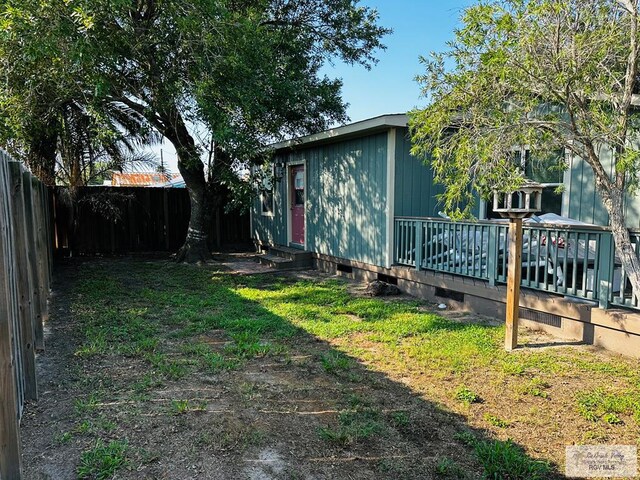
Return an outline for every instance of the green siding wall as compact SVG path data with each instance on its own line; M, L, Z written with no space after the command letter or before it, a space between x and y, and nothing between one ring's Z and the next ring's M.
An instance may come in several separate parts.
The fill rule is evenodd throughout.
M396 134L396 156L395 179L395 216L412 216L437 217L440 208L436 195L443 192L443 187L433 183L433 173L430 167L420 160L410 155L411 144L408 135L408 129L397 129Z
M282 214L286 209L286 179L282 179L274 182L274 216L261 215L261 201L259 197L255 198L251 208L253 230L252 234L253 238L264 243L286 245L288 233L287 216Z
M299 150L282 156L287 163L306 161L306 226L307 250L319 253L381 266L385 264L387 239L387 132ZM276 184L274 217L261 216L259 199L255 200L252 207L254 238L271 243L286 245L288 236L286 178Z
M566 211L564 215L584 222L607 226L609 222L609 217L595 189L595 180L592 168L582 158L574 158L571 163L565 193L568 197ZM627 226L631 228L640 228L640 197L634 197L627 197L625 205L625 213ZM603 147L599 152L600 159L607 172L612 176L614 170L611 150Z
M310 149L300 154L307 158L307 249L315 252L377 265L385 265L386 233L387 132Z
M407 216L438 217L438 212L443 208L436 196L444 192L444 186L434 183L432 170L428 164L410 154L411 142L409 136L408 129L397 129L396 138L395 199L394 205L395 216ZM472 213L476 218L479 216L480 204L479 198L475 203Z

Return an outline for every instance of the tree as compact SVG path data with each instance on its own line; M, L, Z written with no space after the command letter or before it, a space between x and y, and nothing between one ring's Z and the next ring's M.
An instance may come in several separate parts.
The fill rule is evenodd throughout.
M523 174L512 161L512 148L525 145L542 157L559 150L584 160L593 170L596 189L609 215L615 246L635 291L640 293L640 264L632 246L625 222L623 204L625 195L635 195L639 184L640 162L640 111L638 107L640 44L637 0L490 0L464 10L462 23L447 51L422 60L427 72L418 79L428 100L428 107L411 113L410 124L414 143L413 154L430 157L436 180L448 186L442 198L447 210L458 216L469 214L475 191L486 197L492 189L511 190L522 182ZM600 152L605 149L612 151L614 167L612 176L607 172ZM567 168L563 156L556 156L556 168Z
M27 48L29 53L18 58L33 66L49 68L62 58L61 74L66 81L71 71L89 88L96 99L119 103L144 116L150 125L173 144L178 154L178 167L188 188L191 202L191 215L187 237L177 259L194 262L208 258L204 228L206 182L201 148L190 131L190 125L204 124L210 131L220 158L232 159L221 164L255 158L265 158L261 152L267 143L289 136L310 133L346 119L345 108L340 96L341 82L320 75L321 65L332 58L369 67L374 61L373 52L382 46L379 39L388 31L376 24L377 12L357 5L357 0L138 0L131 1L111 0L52 0L48 2L6 0L5 6L13 36L20 30L20 41L10 48ZM210 175L214 183L219 181L217 167ZM43 49L28 48L32 40Z

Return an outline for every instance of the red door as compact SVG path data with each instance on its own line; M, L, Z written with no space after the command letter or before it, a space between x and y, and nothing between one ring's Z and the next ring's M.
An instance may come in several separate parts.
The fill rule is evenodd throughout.
M304 213L305 207L304 203L305 199L305 192L304 187L305 183L304 178L304 166L291 167L291 222L292 242L300 245L304 245Z

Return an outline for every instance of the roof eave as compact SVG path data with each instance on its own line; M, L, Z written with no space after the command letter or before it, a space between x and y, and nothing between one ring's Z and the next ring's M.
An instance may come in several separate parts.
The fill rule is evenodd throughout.
M355 136L359 136L398 127L406 127L408 123L408 116L405 114L387 114L350 124L334 128L318 133L269 145L269 149L276 151L292 149L298 147L303 147L312 146L317 144L333 142L341 139Z

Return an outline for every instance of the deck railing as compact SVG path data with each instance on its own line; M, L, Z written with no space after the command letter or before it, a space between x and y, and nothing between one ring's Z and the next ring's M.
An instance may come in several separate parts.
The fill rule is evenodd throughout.
M603 227L527 223L523 226L522 273L522 286L528 288L597 301L605 309L611 304L635 308L640 308L638 300L616 255L610 230ZM486 280L491 284L506 282L507 260L507 241L508 223L491 221L457 222L436 218L396 217L394 237L395 263L422 269L444 272ZM632 232L632 242L637 252L640 247L640 232Z

